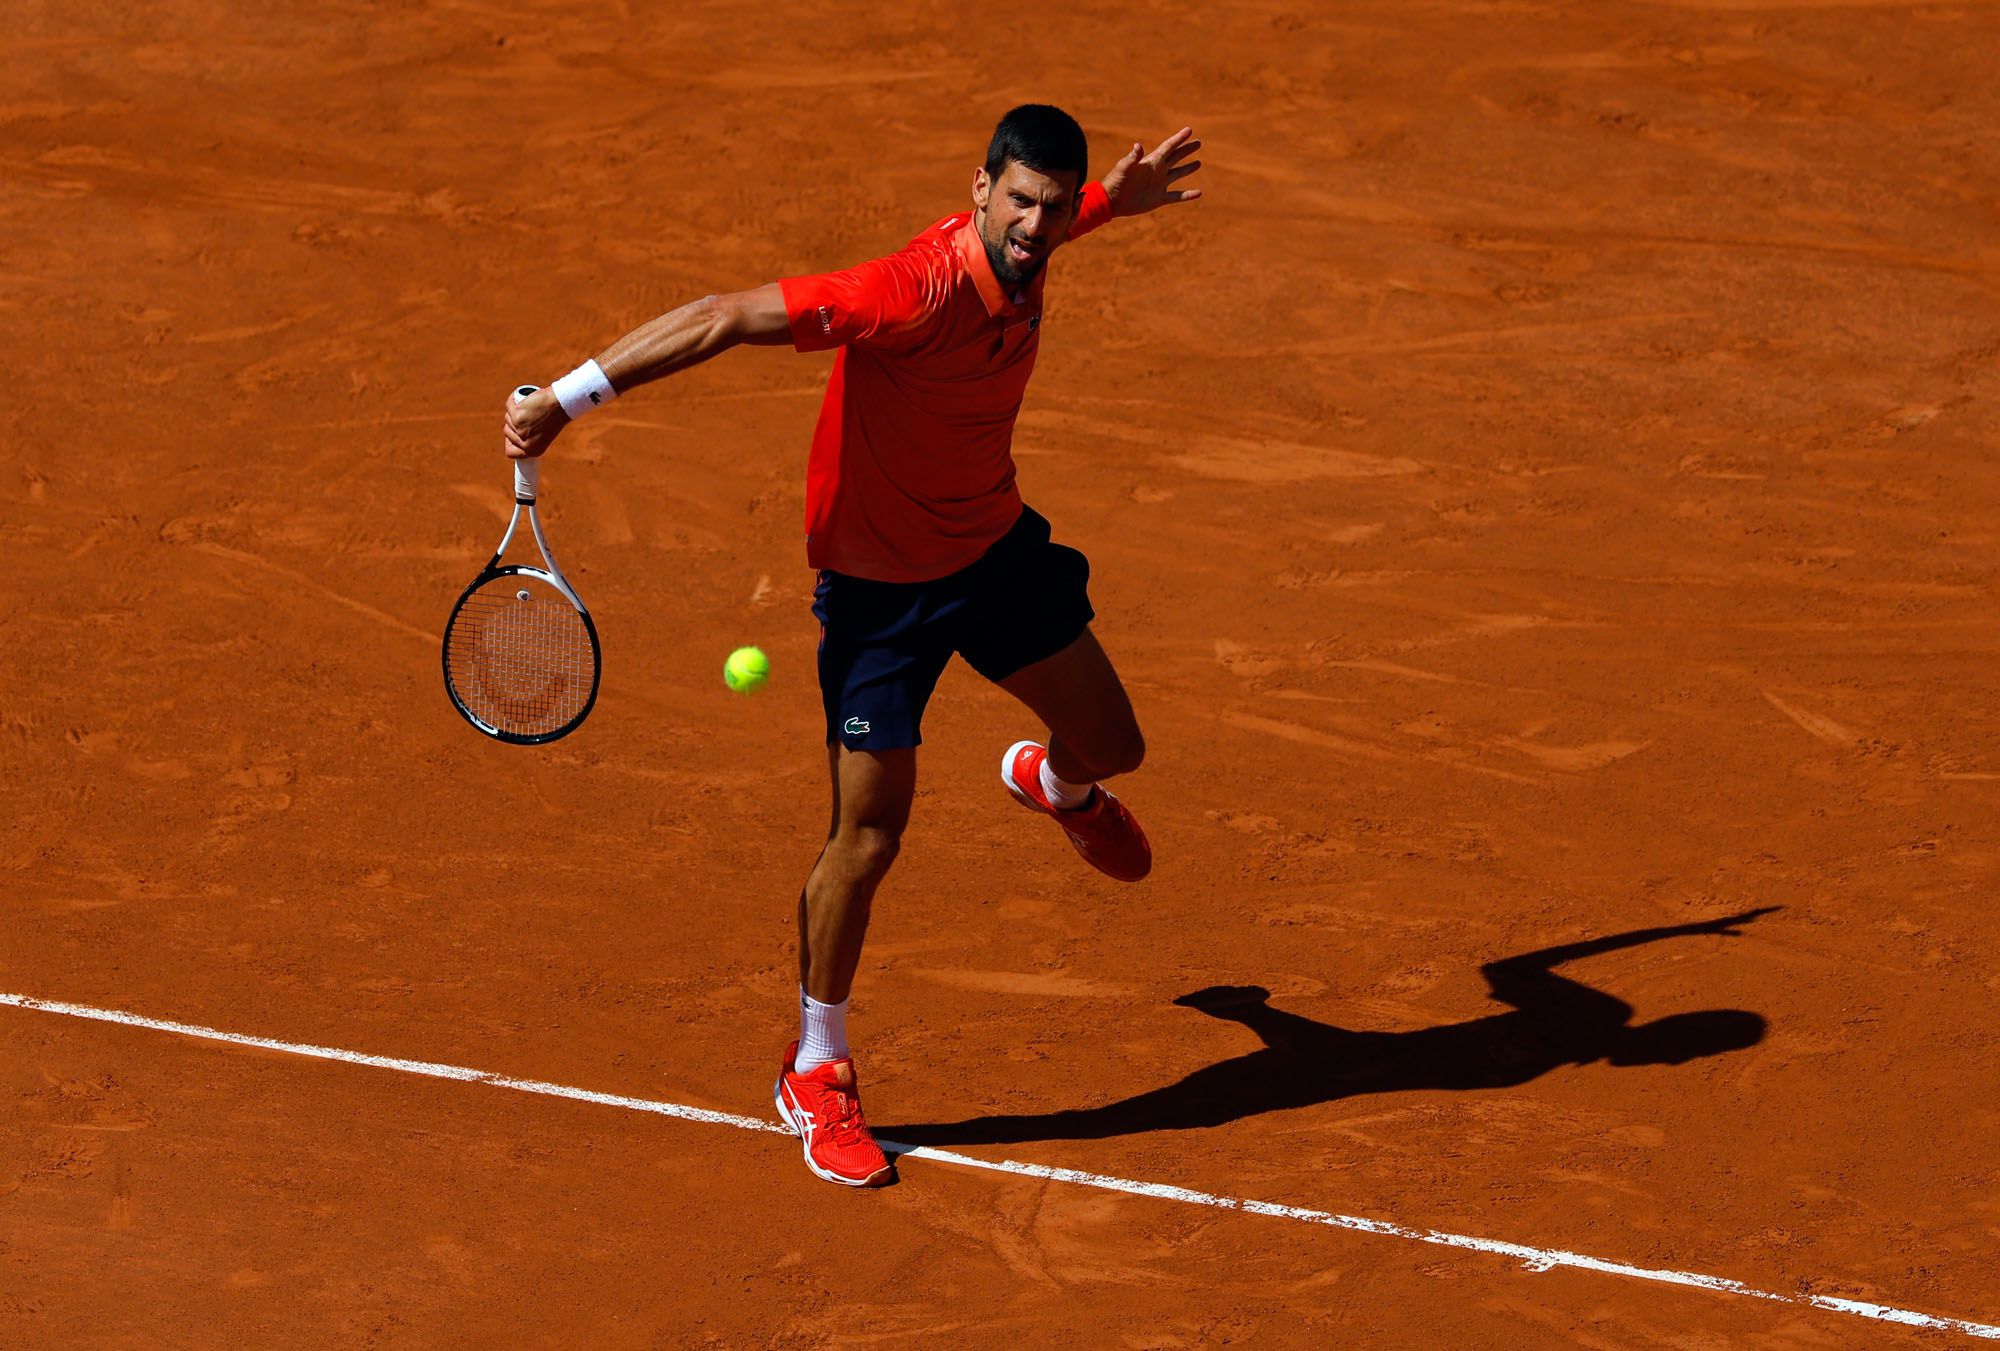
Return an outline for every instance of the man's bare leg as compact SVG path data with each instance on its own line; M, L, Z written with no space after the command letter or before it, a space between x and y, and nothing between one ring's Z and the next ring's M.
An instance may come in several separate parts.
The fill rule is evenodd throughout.
M1129 698L1113 666L1092 632L1087 628L1070 646L997 682L1043 720L1050 733L1047 750L1050 769L1061 779L1073 784L1090 784L1138 769L1146 750Z
M1064 649L997 682L1035 712L1050 729L1046 749L1029 740L1013 744L1003 758L1001 775L1010 793L1023 805L1053 816L1079 854L1096 869L1121 882L1138 882L1150 873L1152 862L1150 846L1128 807L1100 786L1102 780L1137 769L1145 755L1144 742L1122 683L1093 634L1087 629Z
M780 1116L802 1140L808 1168L825 1180L856 1187L878 1187L894 1180L894 1167L874 1141L861 1114L858 1080L846 1045L845 1012L866 931L873 895L895 858L913 801L915 776L915 749L875 752L847 751L836 742L828 747L834 809L827 842L806 883L799 905L802 1035L773 1089Z
M847 750L837 742L828 746L833 805L829 838L805 885L799 902L800 978L802 989L815 1000L834 1005L848 999L863 944L873 895L896 857L914 798L916 763L915 748L876 752Z

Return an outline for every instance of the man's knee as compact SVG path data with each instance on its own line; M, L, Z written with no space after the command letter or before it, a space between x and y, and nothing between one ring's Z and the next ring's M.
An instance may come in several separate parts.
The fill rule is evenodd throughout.
M1108 731L1100 730L1088 739L1061 737L1063 743L1073 757L1078 760L1093 778L1102 779L1131 773L1141 765L1145 756L1145 742L1137 727L1134 723L1122 729Z
M901 832L875 827L850 827L836 832L832 846L840 855L852 874L878 878L887 873L900 851Z
M1136 771L1144 761L1146 750L1144 737L1135 724L1131 730L1129 738L1126 744L1120 773L1130 773Z
M1098 752L1099 762L1096 766L1102 777L1128 774L1138 769L1145 758L1146 747L1143 736L1134 723L1113 739L1107 741Z

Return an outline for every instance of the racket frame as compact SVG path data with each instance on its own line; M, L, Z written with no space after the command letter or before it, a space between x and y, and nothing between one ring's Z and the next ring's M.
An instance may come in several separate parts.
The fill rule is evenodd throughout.
M478 731L508 745L534 745L550 743L577 729L593 709L601 686L602 665L600 640L590 613L554 559L540 523L537 509L540 463L536 458L514 460L515 504L506 529L488 564L461 592L452 609L441 648L441 664L448 696L459 714ZM582 620L592 647L592 683L582 708L567 723L546 733L525 734L503 730L482 719L462 700L451 678L451 638L459 615L467 600L487 583L506 576L523 576L546 582L568 600ZM517 531L524 507L533 537L546 568L527 565L499 565ZM514 390L516 400L536 392L537 386L523 385Z

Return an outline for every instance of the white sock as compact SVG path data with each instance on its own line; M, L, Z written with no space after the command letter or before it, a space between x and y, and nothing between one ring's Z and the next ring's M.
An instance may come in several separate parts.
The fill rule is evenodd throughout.
M814 999L801 989L802 1032L793 1070L798 1073L808 1073L824 1063L849 1058L851 1054L847 1039L845 1021L849 1000L844 1000L837 1004L824 1003Z
M1095 788L1094 783L1075 785L1062 780L1053 771L1046 755L1040 765L1040 784L1051 805L1060 810L1079 808L1087 804Z

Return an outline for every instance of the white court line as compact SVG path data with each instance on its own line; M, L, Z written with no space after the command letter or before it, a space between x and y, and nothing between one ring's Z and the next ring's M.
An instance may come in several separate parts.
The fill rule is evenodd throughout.
M1733 1279L1690 1272L1640 1267L1563 1251L1406 1226L1397 1223L1217 1195L1175 1186L1008 1160L994 1161L927 1147L908 1147L882 1141L884 1149L899 1156L1320 1225L1514 1258L1532 1273L1561 1267L1821 1309L1879 1321L2000 1340L2000 1327L1824 1295L1789 1295L1753 1288ZM465 1067L379 1056L310 1044L292 1043L85 1006L0 992L0 1005L177 1034L199 1039L485 1085L755 1131L791 1135L786 1128L771 1121L513 1077Z

